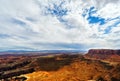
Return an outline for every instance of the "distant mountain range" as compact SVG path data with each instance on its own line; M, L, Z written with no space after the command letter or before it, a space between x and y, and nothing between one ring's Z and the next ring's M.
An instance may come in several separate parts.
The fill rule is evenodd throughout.
M7 51L1 51L0 54L23 54L36 53L85 53L87 51L75 50L45 50L33 51L19 50L9 50Z

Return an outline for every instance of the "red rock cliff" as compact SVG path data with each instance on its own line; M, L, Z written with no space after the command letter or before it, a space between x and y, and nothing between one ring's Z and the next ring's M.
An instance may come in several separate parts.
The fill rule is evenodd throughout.
M108 55L114 54L118 54L119 55L120 54L120 50L116 50L108 49L90 49L88 52L88 54L110 54Z
M86 55L85 56L85 57L90 58L98 59L103 60L115 61L120 62L120 50L106 49L90 49Z

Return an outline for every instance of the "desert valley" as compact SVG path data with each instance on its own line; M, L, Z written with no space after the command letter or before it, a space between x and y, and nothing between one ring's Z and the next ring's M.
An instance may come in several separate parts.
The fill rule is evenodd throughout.
M85 53L86 54L80 53L52 53L44 53L46 54L38 53L20 54L8 54L10 53L0 55L0 81L120 81L120 50L102 49L92 49Z

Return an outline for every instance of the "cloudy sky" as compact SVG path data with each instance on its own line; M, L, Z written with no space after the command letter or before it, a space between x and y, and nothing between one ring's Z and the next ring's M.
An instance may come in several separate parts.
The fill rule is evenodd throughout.
M120 47L120 0L0 0L0 51L13 50L69 50L73 49L78 50L86 50L92 48L112 48L119 49Z

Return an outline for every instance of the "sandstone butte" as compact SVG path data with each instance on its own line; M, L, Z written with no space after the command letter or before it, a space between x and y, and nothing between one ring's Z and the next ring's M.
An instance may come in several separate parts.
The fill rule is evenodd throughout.
M107 55L115 54L120 55L120 48L119 50L107 49L90 49L88 52L88 54L109 54Z
M120 49L116 50L112 49L90 49L86 55L84 56L87 58L91 58L101 60L106 60L112 62L120 62Z

